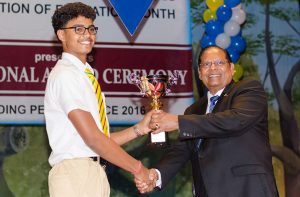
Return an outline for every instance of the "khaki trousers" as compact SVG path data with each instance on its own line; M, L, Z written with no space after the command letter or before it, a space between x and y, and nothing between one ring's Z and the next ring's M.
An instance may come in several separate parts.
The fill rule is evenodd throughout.
M110 188L105 171L103 169L100 164L96 162L89 158L77 158L73 159L65 160L57 164L50 170L48 180L49 189L50 197L109 197L110 193Z

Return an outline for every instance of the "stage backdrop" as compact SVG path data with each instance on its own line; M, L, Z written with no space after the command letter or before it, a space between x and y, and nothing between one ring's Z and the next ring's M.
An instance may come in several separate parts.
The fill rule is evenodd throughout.
M149 99L142 99L137 87L130 82L129 77L132 72L138 75L164 74L173 75L174 71L178 70L179 79L177 85L172 88L172 93L168 98L163 100L165 109L176 114L181 114L188 105L193 101L191 55L191 41L189 1L184 0L180 1L166 0L162 1L154 0L151 6L146 12L133 37L128 33L109 1L101 0L96 1L86 0L82 2L92 6L98 14L94 24L99 27L95 48L88 58L89 63L96 69L96 74L107 99L107 112L111 124L132 124L141 118L148 109ZM44 110L43 99L45 87L49 73L61 55L61 47L53 31L51 24L51 17L55 9L63 4L71 1L56 0L48 1L36 0L10 1L0 2L0 88L0 124L44 124Z

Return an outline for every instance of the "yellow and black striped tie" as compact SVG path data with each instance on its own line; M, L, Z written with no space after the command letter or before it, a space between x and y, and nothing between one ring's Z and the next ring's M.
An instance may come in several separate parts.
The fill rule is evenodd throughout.
M86 69L85 72L89 78L93 86L94 90L95 93L98 101L98 107L100 118L101 123L103 131L103 133L107 136L109 136L109 127L107 119L107 116L105 112L105 108L104 101L103 99L101 90L100 85L92 72L88 69Z

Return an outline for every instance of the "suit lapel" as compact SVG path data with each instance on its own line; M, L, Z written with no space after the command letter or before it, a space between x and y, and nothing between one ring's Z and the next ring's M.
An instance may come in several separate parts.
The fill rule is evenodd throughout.
M219 97L218 101L215 106L213 110L212 111L212 112L216 112L218 111L218 107L222 102L222 100L223 98L228 96L230 91L233 87L234 85L234 81L231 81L225 88L220 96L220 99Z

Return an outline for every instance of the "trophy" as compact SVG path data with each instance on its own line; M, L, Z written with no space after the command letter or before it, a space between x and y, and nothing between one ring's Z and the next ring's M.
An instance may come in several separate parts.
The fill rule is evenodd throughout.
M140 77L133 73L130 76L131 81L140 89L140 92L143 97L148 97L152 99L152 101L150 105L152 109L156 109L157 110L161 109L163 105L161 101L160 102L160 97L166 96L167 95L171 92L170 87L171 86L177 84L178 76L176 70L172 76L165 75L161 74L155 75L142 76ZM151 134L151 143L160 144L158 145L163 145L164 142L166 142L166 134L165 132L161 132L157 134Z

